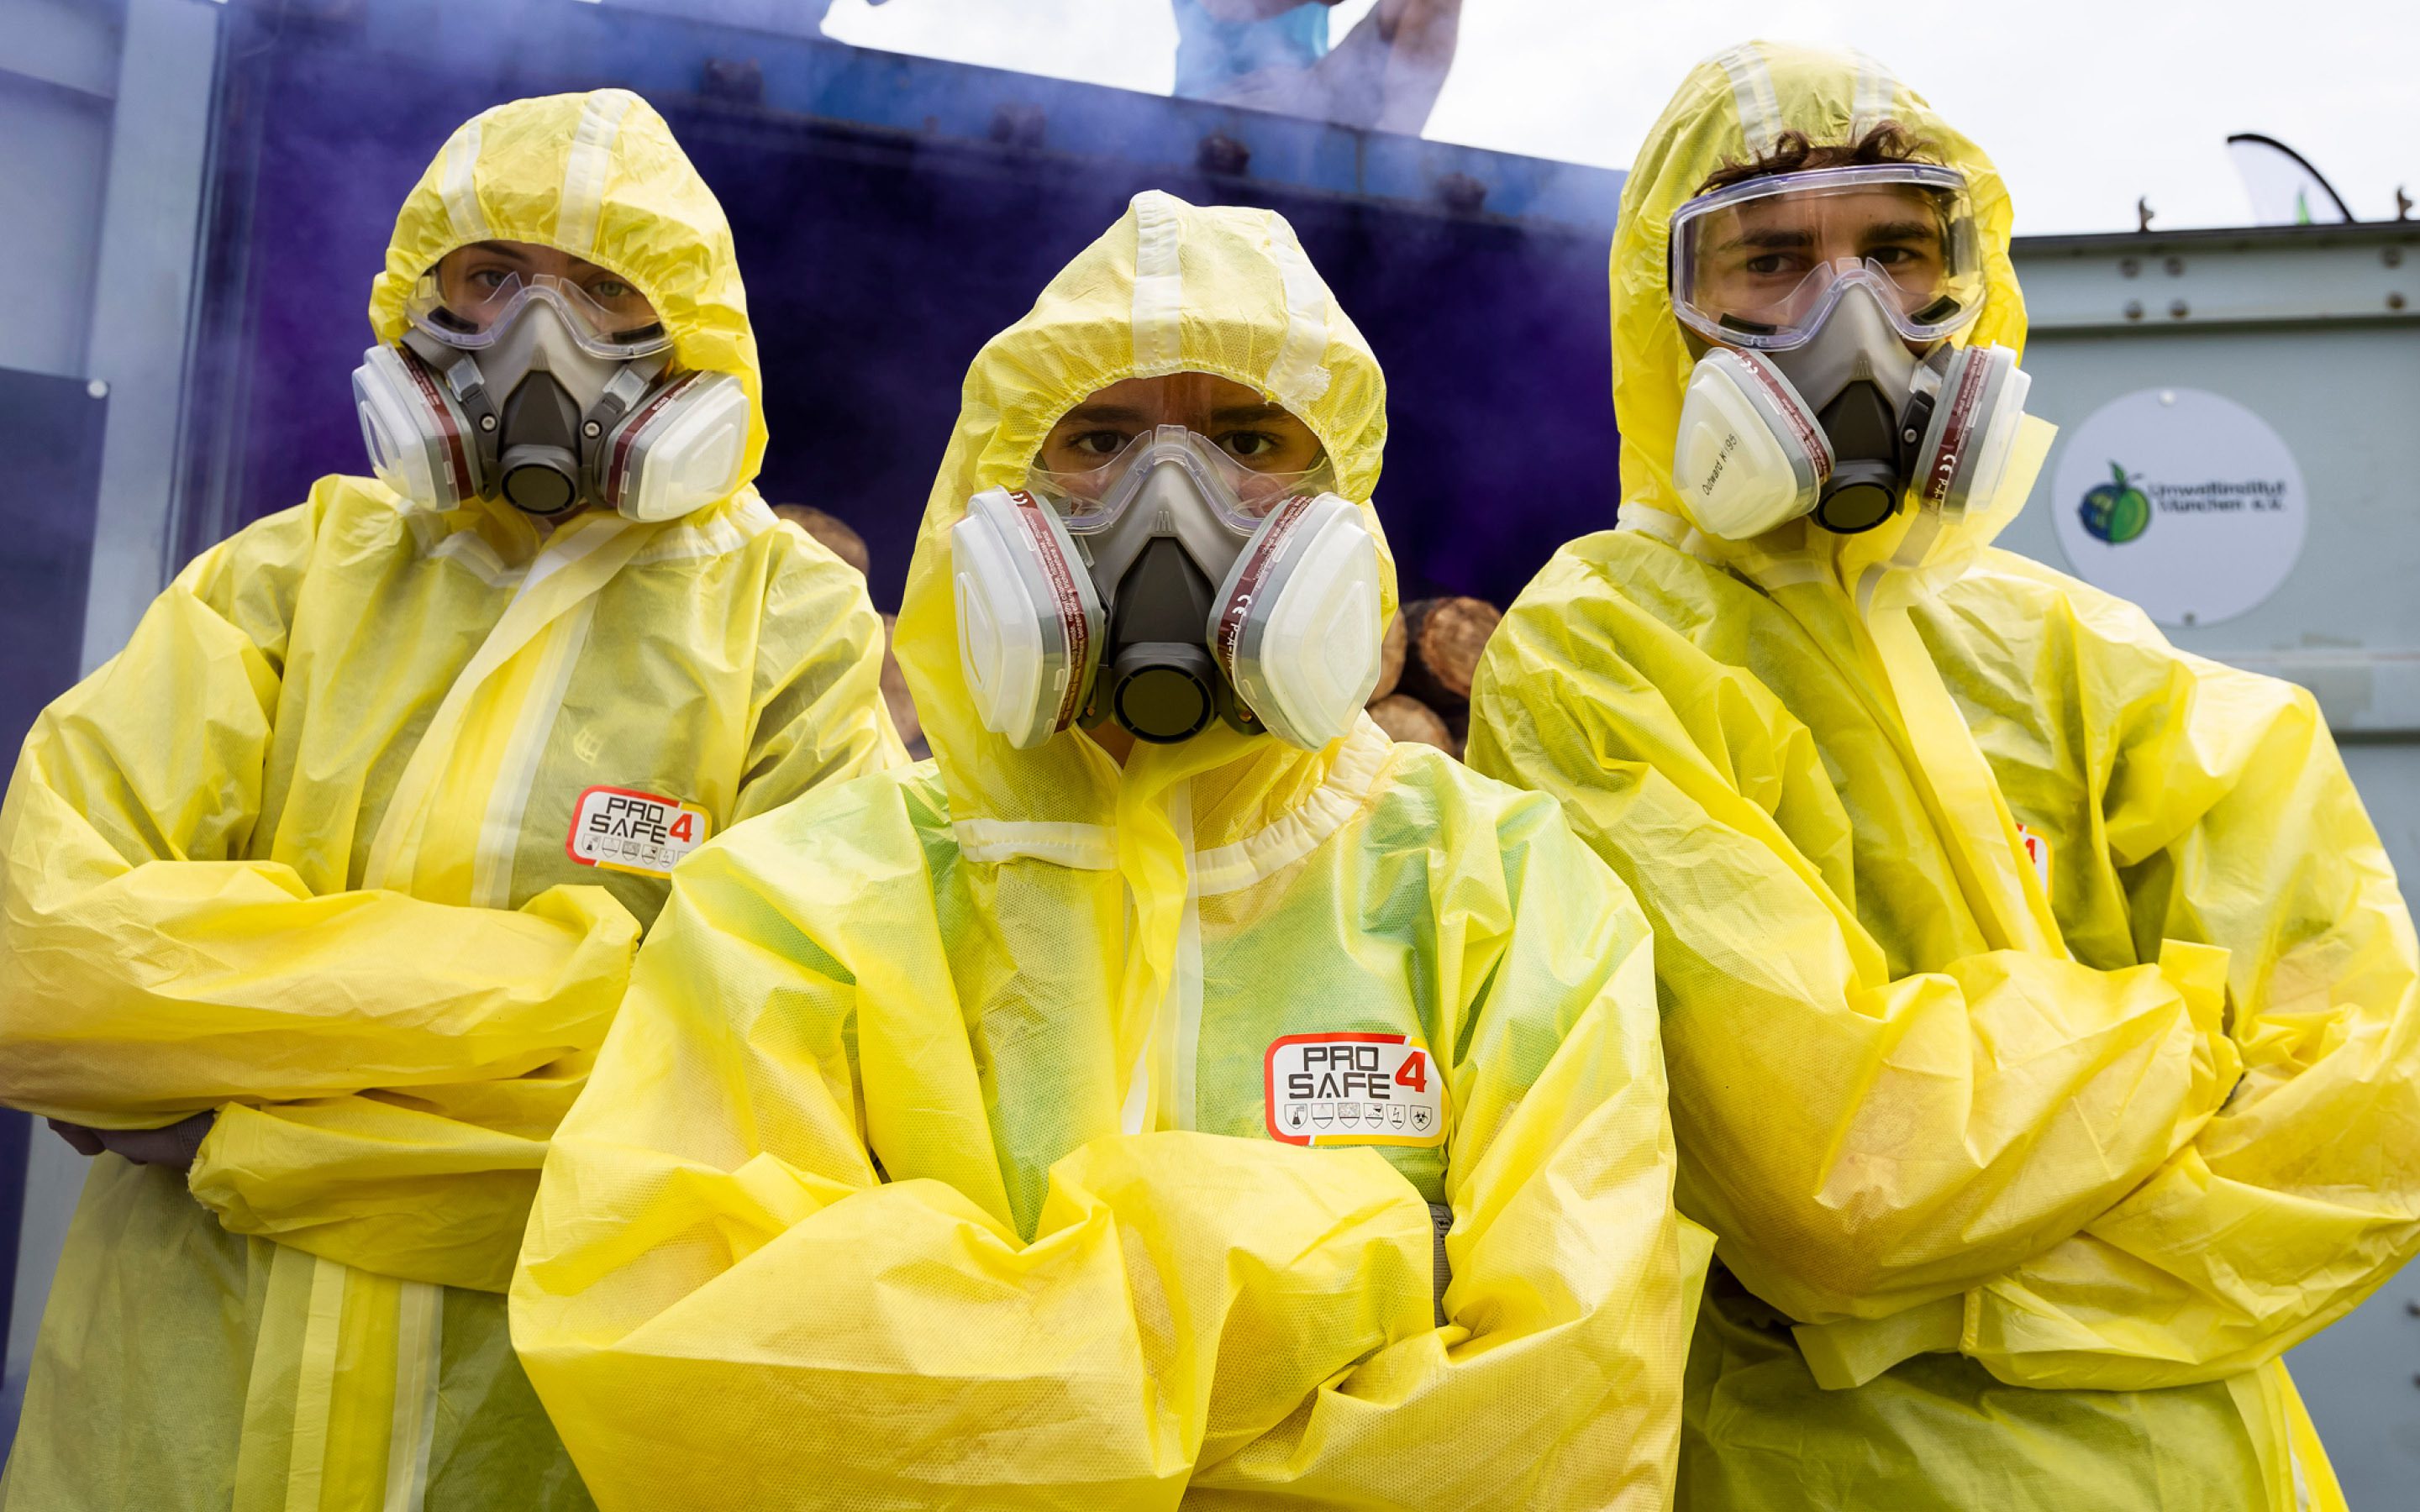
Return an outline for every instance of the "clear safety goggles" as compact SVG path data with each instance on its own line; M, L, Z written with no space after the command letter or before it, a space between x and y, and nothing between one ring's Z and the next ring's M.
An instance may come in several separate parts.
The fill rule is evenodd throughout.
M1313 470L1282 473L1259 471L1218 446L1215 441L1181 424L1162 424L1138 434L1122 450L1096 468L1078 471L1056 471L1035 467L1029 471L1033 491L1059 511L1070 533L1082 534L1106 529L1123 515L1157 465L1171 461L1185 468L1213 508L1229 527L1249 535L1272 510L1291 498L1332 489L1332 471L1325 457Z
M1711 342L1762 350L1791 349L1809 339L1848 287L1861 284L1873 291L1899 334L1920 343L1944 338L1974 321L1986 298L1983 258L1971 198L1962 174L1937 165L1910 163L1818 169L1750 180L1693 198L1671 220L1668 266L1672 305L1683 323Z
M449 300L434 269L419 280L404 310L413 327L450 346L474 351L495 344L535 301L552 306L576 342L591 354L611 359L633 359L668 349L673 340L650 302L634 289L619 297L601 299L578 283L551 274L509 273L491 286L475 285L457 289Z

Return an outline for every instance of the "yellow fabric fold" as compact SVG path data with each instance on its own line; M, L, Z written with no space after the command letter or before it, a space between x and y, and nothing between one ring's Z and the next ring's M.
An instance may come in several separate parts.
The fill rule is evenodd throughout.
M1965 1307L1962 1297L1950 1296L1914 1306L1878 1319L1852 1319L1831 1324L1799 1324L1791 1329L1816 1383L1826 1390L1841 1390L1864 1385L1893 1366L1920 1353L1958 1350L1964 1330Z

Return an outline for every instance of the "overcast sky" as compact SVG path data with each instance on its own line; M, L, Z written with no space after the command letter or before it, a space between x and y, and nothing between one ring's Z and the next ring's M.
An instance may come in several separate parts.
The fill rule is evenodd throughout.
M1723 46L1754 36L1857 46L1882 59L1994 156L2013 188L2020 233L2133 229L2135 196L2148 193L2161 228L2245 224L2249 207L2223 144L2229 133L2252 130L2282 139L2313 161L2361 219L2391 219L2397 184L2420 200L2420 5L2412 0L2335 0L2301 5L2229 0L2043 0L1989 6L1839 0L1466 0L1458 58L1426 135L1488 148L1623 168L1686 68ZM1168 0L893 0L876 10L862 0L836 0L826 25L831 37L866 46L1166 93L1172 79L1174 31ZM1349 0L1336 9L1335 37L1370 9L1373 0Z

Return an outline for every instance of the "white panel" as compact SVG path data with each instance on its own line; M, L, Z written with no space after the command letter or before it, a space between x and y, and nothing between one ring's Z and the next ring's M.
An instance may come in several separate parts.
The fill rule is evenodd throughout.
M2420 344L2409 330L2381 323L2044 336L2030 343L2024 363L2035 378L2028 408L2070 431L2109 400L2138 390L2175 387L2213 391L2248 407L2278 433L2298 462L2309 494L2308 534L2291 573L2263 604L2218 625L2169 630L2172 640L2188 649L2311 687L2338 732L2420 732L2420 514L2414 511L2413 483L2420 473ZM2064 571L2075 570L2055 537L2054 512L2076 510L2082 501L2055 496L2055 481L2067 438L2061 437L2028 504L1999 544Z
M2290 1353L2288 1364L2331 1456L2351 1508L2361 1509L2410 1506L2420 1477L2420 1263L2409 1266L2351 1314ZM2420 875L2420 744L2351 744L2344 749L2346 761L2408 892Z
M22 1394L38 1335L39 1321L71 1213L90 1165L36 1119L32 1131L18 1263L13 1291L5 1373L0 1396L6 1398L7 1416L0 1420L0 1446L13 1434L17 1422L15 1405Z
M2310 687L2344 742L2344 756L2406 888L2420 881L2420 597L2412 588L2420 579L2420 345L2409 321L2389 315L2386 292L2420 297L2420 249L2255 232L2232 246L2216 238L2182 252L2173 271L2154 241L2142 251L2018 251L2030 309L2043 316L2026 353L2034 411L2071 428L2118 394L2168 386L2217 391L2257 412L2290 447L2309 489L2309 532L2292 571L2267 600L2234 620L2168 632L2180 646ZM2290 1353L2288 1363L2354 1509L2412 1506L2420 1463L2420 1265L2391 1280L2359 1309ZM2053 512L2077 509L2083 501L2055 496L2054 465L2001 544L2065 571L2074 570L2055 536ZM2117 312L2125 298L2145 301L2144 324L2129 327ZM2169 300L2186 301L2190 316L2169 316ZM2242 323L2202 328L2213 316Z
M68 377L82 373L94 255L109 139L108 102L14 73L0 72L0 142L7 145L8 169L0 175L0 224L9 229L0 239L0 285L32 295L10 300L8 318L0 322L0 366Z
M183 366L208 144L219 8L204 0L130 0L118 114L101 221L87 372L111 385L83 660L87 670L115 654L163 583L165 532L176 454Z
M105 100L115 94L124 7L116 0L0 0L0 69Z
M83 101L92 131L81 160L60 147L18 153L20 141L70 141L68 132L41 139L17 135L9 80L0 75L0 140L10 144L12 173L0 176L1 271L46 296L18 303L15 321L56 308L73 313L75 333L48 370L99 377L112 385L85 656L87 668L116 650L162 582L162 545L172 470L219 9L206 0L131 0L116 91L122 101L112 125L105 101ZM38 1123L29 1170L1 1407L18 1392L86 1163ZM83 228L72 271L51 265L22 271L19 260L79 215ZM23 181L84 208L26 210L18 204L17 162L41 164ZM49 85L26 85L50 91L54 118L66 93ZM0 0L0 37L8 16L23 8ZM0 1443L15 1427L13 1409L0 1427ZM0 344L17 333L0 326Z

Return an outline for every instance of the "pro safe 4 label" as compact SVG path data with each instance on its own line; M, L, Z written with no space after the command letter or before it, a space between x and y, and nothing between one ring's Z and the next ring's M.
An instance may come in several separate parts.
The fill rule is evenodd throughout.
M584 865L660 877L669 875L675 865L704 843L710 833L711 818L696 805L630 790L597 785L583 792L577 802L566 849L571 858Z
M1273 1139L1299 1146L1327 1147L1353 1145L1431 1147L1444 1142L1448 1111L1444 1080L1426 1046L1406 1035L1362 1032L1295 1034L1273 1041L1265 1054L1265 1121Z

